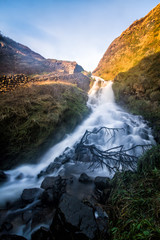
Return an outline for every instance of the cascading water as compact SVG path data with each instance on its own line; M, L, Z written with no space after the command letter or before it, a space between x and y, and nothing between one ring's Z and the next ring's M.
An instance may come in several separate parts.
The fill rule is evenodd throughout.
M119 131L116 136L112 141L106 141L105 136L94 139L91 140L102 149L106 149L117 146L122 145L127 149L137 145L154 144L154 140L150 129L143 120L142 117L132 115L126 112L121 108L114 102L114 95L112 89L112 81L106 82L102 79L98 77L94 77L95 79L93 86L89 92L88 107L91 107L92 112L88 118L78 127L75 130L72 134L66 136L64 140L52 147L40 160L39 164L31 165L24 165L17 168L13 170L6 171L9 177L8 181L2 185L1 184L0 191L1 197L0 204L3 205L7 202L19 197L21 193L24 188L39 187L43 179L43 177L39 179L37 178L37 174L48 166L57 157L62 154L66 147L72 148L82 137L86 130L91 131L96 128L97 129L103 126L110 128L122 128L125 130L123 132ZM86 167L86 172L90 175L94 174L94 176L101 175L107 176L109 174L105 168L101 169L95 169L93 174ZM65 170L65 166L61 166L58 170L53 173L54 175L63 174ZM83 169L79 169L75 174L79 174L85 171L85 166ZM72 163L73 166L77 163Z

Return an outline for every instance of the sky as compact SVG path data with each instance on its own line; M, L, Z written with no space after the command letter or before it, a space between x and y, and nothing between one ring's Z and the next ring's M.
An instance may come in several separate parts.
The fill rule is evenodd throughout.
M97 67L98 63L113 40L117 37L134 21L143 17L160 2L156 0L0 0L0 30L2 34L22 44L27 46L36 52L47 58L62 60L76 61L79 64L87 71L92 71Z

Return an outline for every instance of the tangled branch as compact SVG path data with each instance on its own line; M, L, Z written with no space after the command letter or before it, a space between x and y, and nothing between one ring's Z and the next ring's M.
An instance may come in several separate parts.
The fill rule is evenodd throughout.
M98 130L94 129L93 131L86 131L81 140L77 145L75 150L76 156L76 160L79 161L81 155L84 150L88 150L88 154L92 156L92 160L90 160L90 166L88 167L102 167L102 169L105 165L110 172L120 170L124 171L128 169L135 170L136 170L137 163L138 157L134 154L134 150L138 148L141 148L143 154L151 145L137 145L132 147L128 149L124 149L124 146L122 145L114 147L104 150L99 149L95 144L89 144L89 137L93 134L97 134L101 131L103 130L108 136L109 137L106 143L110 142L112 138L116 138L116 132L125 130L121 128L112 128L102 127Z

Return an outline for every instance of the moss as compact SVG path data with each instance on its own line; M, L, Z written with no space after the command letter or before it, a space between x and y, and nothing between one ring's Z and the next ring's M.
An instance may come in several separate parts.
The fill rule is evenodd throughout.
M9 93L0 96L0 133L2 141L0 148L0 153L1 157L0 168L4 169L12 167L20 163L29 162L35 162L50 144L54 144L62 138L67 133L73 130L78 123L85 117L88 112L86 105L87 98L87 94L83 91L74 86L59 84L50 85L33 85L29 87L22 87L11 93Z

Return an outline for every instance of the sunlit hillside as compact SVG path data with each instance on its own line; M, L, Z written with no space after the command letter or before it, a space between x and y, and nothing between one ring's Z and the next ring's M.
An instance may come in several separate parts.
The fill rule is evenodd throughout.
M155 8L148 13L144 18L137 20L117 38L113 41L105 53L103 57L99 63L98 67L95 69L94 74L102 77L106 80L114 79L115 76L120 72L124 72L135 66L137 64L145 57L149 56L156 53L160 51L160 3Z

